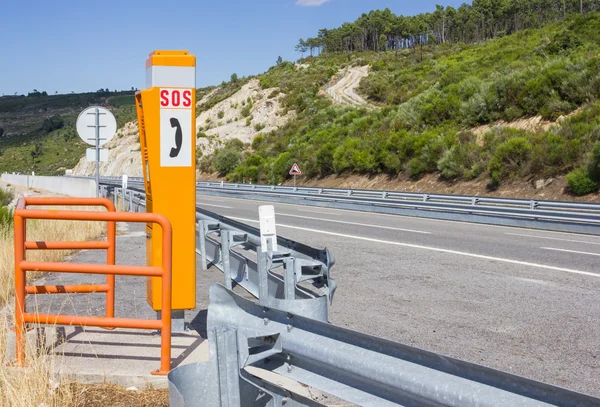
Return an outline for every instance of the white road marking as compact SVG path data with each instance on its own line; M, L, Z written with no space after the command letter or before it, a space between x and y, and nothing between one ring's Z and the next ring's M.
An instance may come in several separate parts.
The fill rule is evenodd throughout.
M600 242L593 242L577 240L567 239L556 238L544 236L537 236L525 234L511 233L505 233L506 235L517 236L527 237L534 238L552 240L570 242L595 245L600 245Z
M600 278L600 274L589 272L540 264L508 259L482 255L439 248L391 241L377 239L338 233L312 229L288 225L276 224L279 227L289 228L322 234L348 238L398 246L427 250L444 253L452 254L481 259L506 263L551 270ZM240 218L235 217L230 219L246 222L259 223L258 221L252 219Z
M600 253L595 253L578 251L568 250L556 248L545 247L541 247L541 249L546 250L558 251L563 252L578 254L590 255L595 256L600 256Z
M283 213L279 213L275 216L283 216L299 218L304 219L317 220L344 224L361 226L392 230L423 234L431 234L431 232L410 229L391 227L379 225L372 224L368 224L353 222L336 220L304 216Z
M318 211L312 210L298 209L299 212L303 212L314 213L325 215L325 214L329 215L339 216L343 215L339 213L328 212Z
M228 206L212 204L202 203L197 204L200 206L204 206L215 207L229 209L233 209L232 207Z

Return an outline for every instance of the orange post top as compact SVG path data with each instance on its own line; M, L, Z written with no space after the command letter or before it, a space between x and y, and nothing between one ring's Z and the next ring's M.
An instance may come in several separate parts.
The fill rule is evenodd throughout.
M153 66L171 66L194 67L196 66L196 57L192 55L186 50L156 50L151 53L146 61L146 68Z

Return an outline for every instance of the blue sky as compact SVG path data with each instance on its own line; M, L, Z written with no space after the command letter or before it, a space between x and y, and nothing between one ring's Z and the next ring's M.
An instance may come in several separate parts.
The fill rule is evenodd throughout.
M34 89L63 93L91 91L101 88L118 89L142 88L144 84L145 59L153 49L187 49L197 56L197 79L199 87L218 84L235 72L240 76L261 73L273 65L279 55L288 60L295 60L300 56L293 50L299 39L314 36L320 28L334 28L347 21L353 21L364 12L388 7L397 14L411 15L433 10L437 2L458 7L464 0L425 0L415 1L393 0L191 0L100 0L96 1L74 0L3 0L0 9L0 94L26 93Z

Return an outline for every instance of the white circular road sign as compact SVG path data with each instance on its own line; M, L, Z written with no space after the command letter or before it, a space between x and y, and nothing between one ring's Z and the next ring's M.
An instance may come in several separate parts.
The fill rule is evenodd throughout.
M99 147L109 142L115 135L117 128L116 120L113 114L107 109L102 107L93 106L85 109L79 115L76 124L77 133L82 140L87 143L94 146L96 145L96 131L98 127L99 143Z

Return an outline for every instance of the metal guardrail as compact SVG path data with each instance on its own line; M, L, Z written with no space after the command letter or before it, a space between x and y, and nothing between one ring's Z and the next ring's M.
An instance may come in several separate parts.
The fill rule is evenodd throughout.
M600 234L600 204L577 203L573 202L531 200L410 193L387 191L356 190L240 184L197 182L197 191L202 194L264 200L268 201L382 213L510 226L592 234Z
M262 252L261 246L260 230L197 207L196 251L201 257L202 268L206 270L212 264L224 273L224 285L230 289L238 285L258 299L259 304L280 309L322 321L328 321L328 307L332 300L337 284L331 276L331 268L335 261L328 249L316 249L282 237L277 238L278 252ZM107 197L111 195L116 204L119 199L125 210L136 212L145 208L145 193L135 189L126 189L101 185L101 195Z
M211 287L207 326L210 354L209 361L181 366L168 373L170 406L185 406L260 407L267 406L322 406L325 399L312 397L312 390L316 390L330 400L338 398L362 406L542 406L587 407L600 405L600 399L382 339L327 324L327 299L333 295L336 286L329 273L333 260L327 250L317 250L283 238L278 239L279 253L266 253L260 250L260 235L257 229L198 208L198 250L202 255L203 267L212 264L224 271L225 286L216 284ZM129 210L140 210L145 205L143 192L103 186L101 193L121 198ZM246 300L230 291L237 284L259 297L258 302ZM309 288L297 285L305 279L313 284ZM274 273L275 265L283 265L283 273Z
M323 401L334 397L362 406L464 406L468 407L511 406L539 406L590 407L599 405L599 399L528 379L338 327L253 303L236 295L224 287L216 284L211 287L207 329L210 351L210 361L178 367L168 374L170 402L172 407L207 406L247 407L270 406L321 406ZM328 396L317 400L310 396L313 388Z

